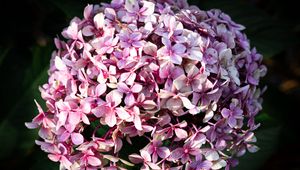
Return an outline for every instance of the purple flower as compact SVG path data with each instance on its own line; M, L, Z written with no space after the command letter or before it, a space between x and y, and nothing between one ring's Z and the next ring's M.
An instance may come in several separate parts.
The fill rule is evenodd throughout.
M236 99L233 99L231 104L230 105L230 109L224 108L222 109L221 113L223 117L227 119L228 123L228 125L232 128L236 128L234 127L238 126L238 120L244 119L243 118L243 110L242 110L237 106L238 102Z
M36 142L52 161L59 162L61 169L118 169L126 167L139 166L143 169L220 169L224 168L228 169L236 164L233 160L249 151L254 152L258 150L254 131L261 125L255 122L256 116L262 108L262 95L266 89L259 88L260 79L266 74L266 68L262 63L262 57L254 47L251 51L249 41L242 31L244 27L232 21L230 17L219 10L203 11L194 6L189 6L186 0L112 0L112 2L98 5L88 5L84 10L82 19L75 17L62 33L63 39L56 38L54 42L57 50L53 52L50 64L48 81L40 87L41 95L45 106L44 110L36 101L38 115L24 125L31 129L37 128L41 140ZM141 149L139 154L124 155L125 142ZM143 140L144 146L136 145L138 140Z
M171 45L171 41L166 38L163 37L162 40L162 44L163 42L164 46L160 48L157 52L159 57L162 59L164 59L170 61L175 64L181 64L182 62L183 55L185 54L186 48L184 45L180 44Z
M180 148L176 148L176 149L172 151L170 156L173 161L182 160L180 161L184 164L191 160L190 155L195 156L201 154L200 149L198 148L196 143L190 142L188 142L184 144L183 147Z

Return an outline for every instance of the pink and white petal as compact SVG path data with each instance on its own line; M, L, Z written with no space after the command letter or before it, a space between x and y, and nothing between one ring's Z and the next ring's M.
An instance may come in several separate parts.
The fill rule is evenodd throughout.
M151 162L147 162L147 165L153 170L161 170L161 168L156 164Z
M66 65L62 60L60 57L56 56L55 59L54 63L57 70L58 70L62 71L67 70L67 66Z
M160 147L159 149L158 147L157 153L161 159L162 157L163 159L167 157L171 154L170 150L166 147Z
M68 169L71 169L69 168L73 165L72 164L65 156L61 156L61 157L60 161L63 166Z
M142 11L142 15L147 16L148 16L154 13L154 9L155 5L153 2L143 1L143 7L139 10Z
M157 104L153 101L151 100L147 100L143 102L142 107L147 110L150 110L155 108L156 106L157 108Z
M86 124L89 125L90 123L90 122L87 116L85 115L87 114L82 114L81 117L82 121Z
M67 131L65 131L65 132L58 136L58 140L61 142L64 142L69 139L69 138L71 134Z
M156 163L158 159L158 156L156 152L155 151L152 155L152 162Z
M154 44L150 42L147 42L144 47L143 49L145 53L145 54L153 56L156 56L157 52L157 46Z
M110 8L105 8L104 13L107 19L114 20L115 20L116 16L116 13L114 9Z
M182 101L184 107L188 109L192 109L195 108L195 105L192 104L190 100L186 97L180 97L180 98Z
M131 88L131 91L134 93L138 93L142 91L143 86L140 84L136 84L138 83L134 84Z
M143 162L144 160L144 158L137 154L130 154L132 155L128 155L130 156L128 157L131 162L135 164L138 164Z
M40 126L36 123L29 122L25 122L25 126L29 129L34 129L39 127Z
M180 65L182 62L182 56L179 55L174 53L174 54L170 56L170 60L172 63Z
M209 121L214 115L214 114L213 110L209 109L208 111L207 109L205 116L203 120L204 123Z
M58 115L57 113L58 120L57 125L57 129L63 125L64 125L66 121L68 116L68 112L64 111L60 112Z
M119 118L123 119L121 120L126 120L126 119L130 118L130 114L122 107L118 107L117 109L116 107L116 112Z
M114 148L114 153L115 153L119 152L122 148L123 144L122 140L120 138L116 138Z
M210 150L206 152L205 151L204 155L207 160L211 161L215 161L219 159L219 154L216 152L218 151Z
M144 161L149 162L151 162L151 157L149 153L145 150L141 150L140 152L141 156L144 160Z
M124 101L127 106L132 106L135 102L135 98L133 94L134 93L129 93L128 96L127 94L124 100Z
M88 37L89 36L93 36L94 34L93 29L94 31L94 27L90 25L89 25L87 26L86 26L82 29L82 33L83 35Z
M95 95L98 97L105 93L107 89L107 88L106 84L98 84L95 89Z
M87 5L84 10L84 18L88 20L90 17L93 11L93 5Z
M58 162L60 160L61 156L62 155L54 154L48 154L48 158L54 162Z
M70 112L68 115L68 121L70 124L77 125L81 120L81 113L77 112Z
M183 74L184 75L181 75L174 80L173 83L173 84L177 90L178 90L182 89L185 85L186 86L187 77Z
M99 158L98 158L94 156L88 156L87 161L89 165L96 166L100 166L102 163Z
M135 115L134 118L134 124L136 129L142 131L143 130L141 120L139 115Z
M181 108L182 108L182 100L179 98L171 98L167 100L166 104L166 108L170 110L175 111Z
M103 28L104 24L104 17L103 13L99 13L95 15L93 21L94 19L94 23L97 29Z
M168 48L172 47L171 46L171 42L168 38L164 37L162 37L162 40L161 40L163 44L164 45Z
M125 83L131 86L133 85L136 78L136 73L131 73L125 82L127 82Z
M130 89L125 83L121 82L119 82L117 86L118 91L122 93L127 93L131 90Z
M108 126L113 127L116 123L116 117L115 112L111 110L112 111L110 111L106 113L105 114L105 122L106 122Z
M72 141L75 145L79 145L83 143L84 141L84 140L83 136L79 133L72 133L71 136Z
M96 117L100 118L101 117L106 113L110 112L111 110L112 109L108 106L103 105L99 106L93 109L92 112Z
M180 54L184 54L185 50L186 52L186 47L184 45L180 44L176 44L172 47L172 51L177 54L180 55Z
M175 133L178 138L183 139L187 138L188 134L187 133L184 129L179 128L175 128Z
M113 90L107 94L106 97L106 102L114 104L112 105L114 106L118 106L122 101L122 97L123 95L117 90Z

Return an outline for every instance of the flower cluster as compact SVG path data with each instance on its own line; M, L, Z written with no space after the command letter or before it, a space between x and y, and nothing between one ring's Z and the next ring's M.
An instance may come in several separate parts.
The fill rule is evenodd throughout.
M36 102L39 113L30 123L26 123L27 128L38 128L40 140L35 141L52 161L59 162L62 169L125 169L131 166L136 166L145 169L214 169L229 168L237 164L236 157L242 156L246 151L255 152L258 148L253 144L256 140L253 131L260 125L255 123L255 117L261 109L263 89L258 88L260 78L266 74L266 67L261 64L262 56L254 49L250 50L249 42L245 34L241 32L245 27L232 21L230 17L219 10L203 11L194 6L190 6L183 0L112 0L112 2L99 5L89 5L84 9L84 19L75 17L61 34L66 40L55 39L56 50L53 54L49 71L49 81L39 89L48 109L44 110ZM134 145L131 150L125 148ZM138 139L139 146L135 143Z

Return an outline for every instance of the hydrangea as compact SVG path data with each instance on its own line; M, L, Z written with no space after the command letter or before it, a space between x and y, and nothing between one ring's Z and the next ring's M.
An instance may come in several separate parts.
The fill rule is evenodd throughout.
M40 138L36 142L52 161L60 162L61 169L125 169L131 166L135 166L145 169L219 169L224 168L228 169L237 164L237 157L242 156L246 151L255 152L259 148L254 145L256 139L253 131L259 127L254 118L262 108L261 94L266 90L258 87L260 79L266 74L266 68L262 63L262 56L254 49L250 49L249 41L243 31L244 27L232 21L230 17L219 10L203 11L194 6L189 6L185 0L112 0L112 2L99 5L88 5L84 10L84 18L74 18L62 33L63 39L55 38L56 49L52 56L48 82L39 88L47 108L43 110L37 102L39 114L26 126L31 129L38 128ZM122 152L127 145L132 145L137 151L136 153ZM136 145L136 139L145 142L144 146Z

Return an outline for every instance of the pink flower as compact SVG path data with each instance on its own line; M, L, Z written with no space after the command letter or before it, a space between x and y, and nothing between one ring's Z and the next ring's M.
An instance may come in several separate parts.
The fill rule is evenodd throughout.
M31 129L37 128L40 141L35 141L52 161L59 162L62 169L124 169L124 167L140 166L144 169L215 169L230 168L235 157L243 155L246 151L253 152L259 150L254 144L256 140L253 131L259 127L254 118L262 108L262 95L265 90L258 87L260 80L266 73L266 68L262 63L262 57L255 48L251 50L249 41L242 31L244 27L232 21L230 17L219 10L203 11L187 4L186 0L158 0L154 1L138 0L112 0L112 2L98 5L88 5L84 10L82 19L75 17L62 32L63 39L56 38L54 42L57 50L53 52L50 64L48 81L40 87L41 95L46 104L44 110L35 100L38 110L38 115L25 125ZM130 153L130 147L142 148L138 154L125 155ZM130 143L129 150L123 150Z
M184 54L186 50L186 47L184 45L180 44L176 44L173 46L171 45L171 41L166 38L163 37L162 39L162 43L166 46L161 47L157 52L159 57L162 59L168 60L175 64L181 64L182 62L182 57Z

